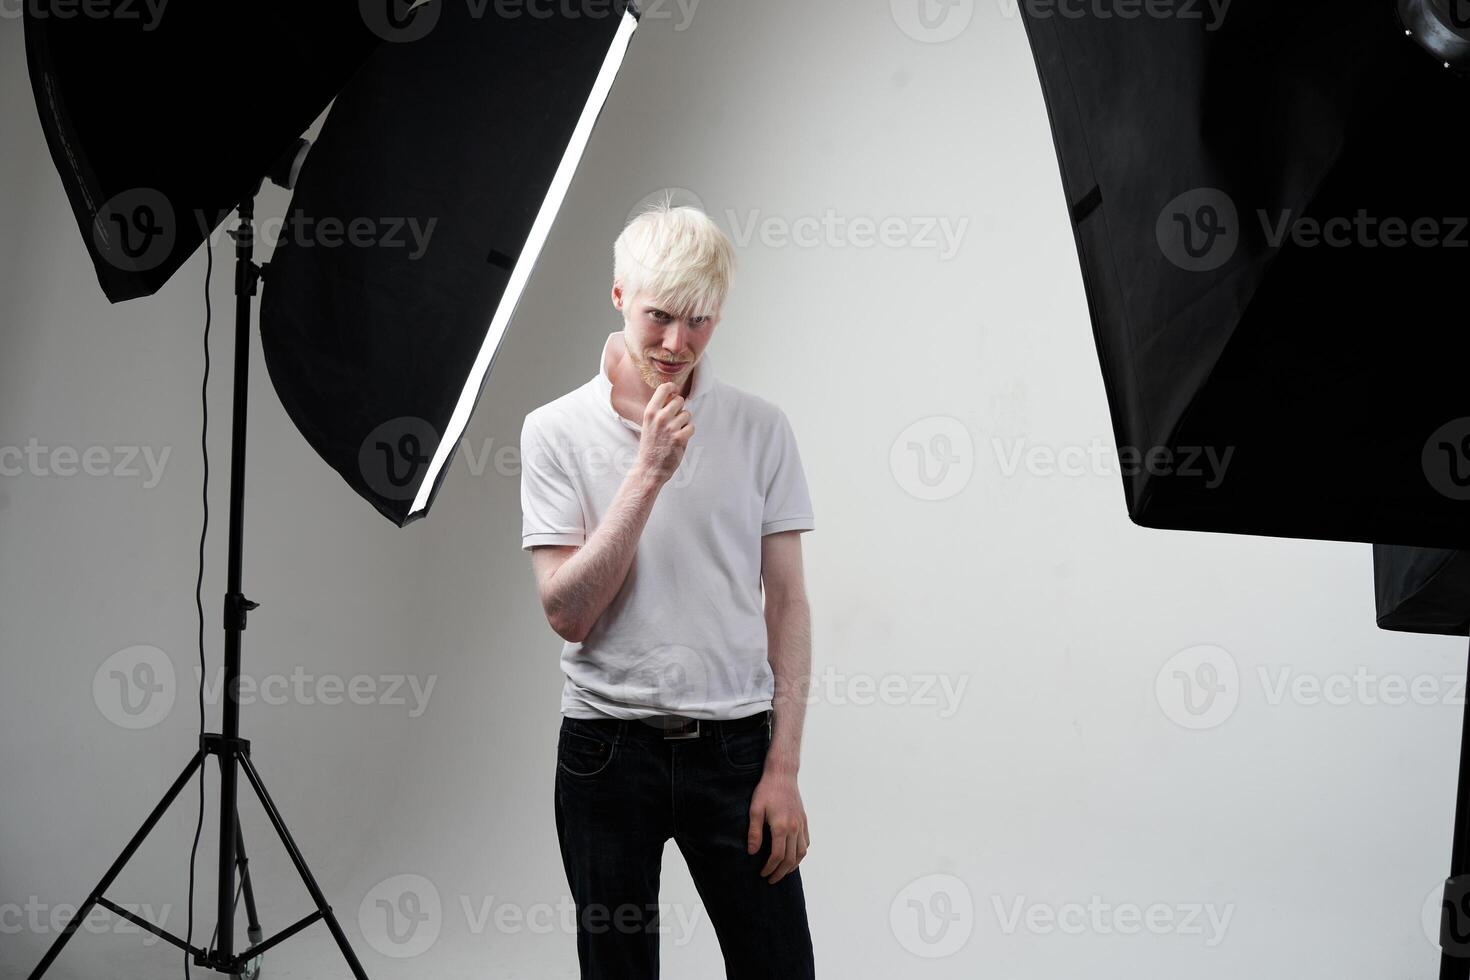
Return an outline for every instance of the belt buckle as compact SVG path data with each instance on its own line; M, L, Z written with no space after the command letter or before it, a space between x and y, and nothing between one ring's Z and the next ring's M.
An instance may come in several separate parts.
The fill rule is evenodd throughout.
M679 725L665 728L663 732L663 738L667 740L674 739L691 739L700 737L700 720L696 718L685 718Z

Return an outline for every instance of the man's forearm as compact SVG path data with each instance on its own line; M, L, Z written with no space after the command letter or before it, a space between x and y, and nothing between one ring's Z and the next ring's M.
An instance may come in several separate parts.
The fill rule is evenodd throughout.
M629 471L612 500L604 517L581 548L561 565L551 578L546 606L549 619L559 627L557 632L573 642L581 642L607 608L625 580L644 528L662 485L639 466Z
M765 767L766 771L795 775L800 765L800 745L811 680L811 626L809 605L804 597L777 598L767 594L765 611L768 639L768 655L775 681L773 700L774 727Z

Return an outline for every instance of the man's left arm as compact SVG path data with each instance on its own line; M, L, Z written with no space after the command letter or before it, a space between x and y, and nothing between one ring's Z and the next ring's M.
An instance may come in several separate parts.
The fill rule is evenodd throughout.
M811 676L811 617L804 585L800 530L786 530L762 536L762 582L765 601L764 612L768 641L768 657L774 677L772 739L759 785L752 796L747 853L758 852L765 824L771 829L771 855L760 872L772 885L791 872L803 860L811 843L806 814L797 785L801 740Z

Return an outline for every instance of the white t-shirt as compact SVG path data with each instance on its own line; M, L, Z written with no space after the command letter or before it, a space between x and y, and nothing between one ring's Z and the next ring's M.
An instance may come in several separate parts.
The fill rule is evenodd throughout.
M629 719L670 713L706 719L740 718L770 708L773 692L760 576L762 536L779 531L814 529L813 509L791 425L782 410L769 401L716 380L707 350L695 365L687 404L695 429L679 467L658 493L622 586L583 642L565 644L560 658L565 677L561 713L572 717ZM525 418L521 439L522 547L583 544L601 520L637 457L642 425L621 417L612 406L609 367L626 354L622 332L613 332L604 342L596 375L580 387L532 411Z

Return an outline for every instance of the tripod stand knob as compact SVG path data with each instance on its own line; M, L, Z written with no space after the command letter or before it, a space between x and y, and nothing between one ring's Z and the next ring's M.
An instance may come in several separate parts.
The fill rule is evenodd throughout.
M248 612L257 608L260 604L248 599L241 593L227 593L225 597L224 612L224 629L229 630L244 630L246 626L246 619Z

